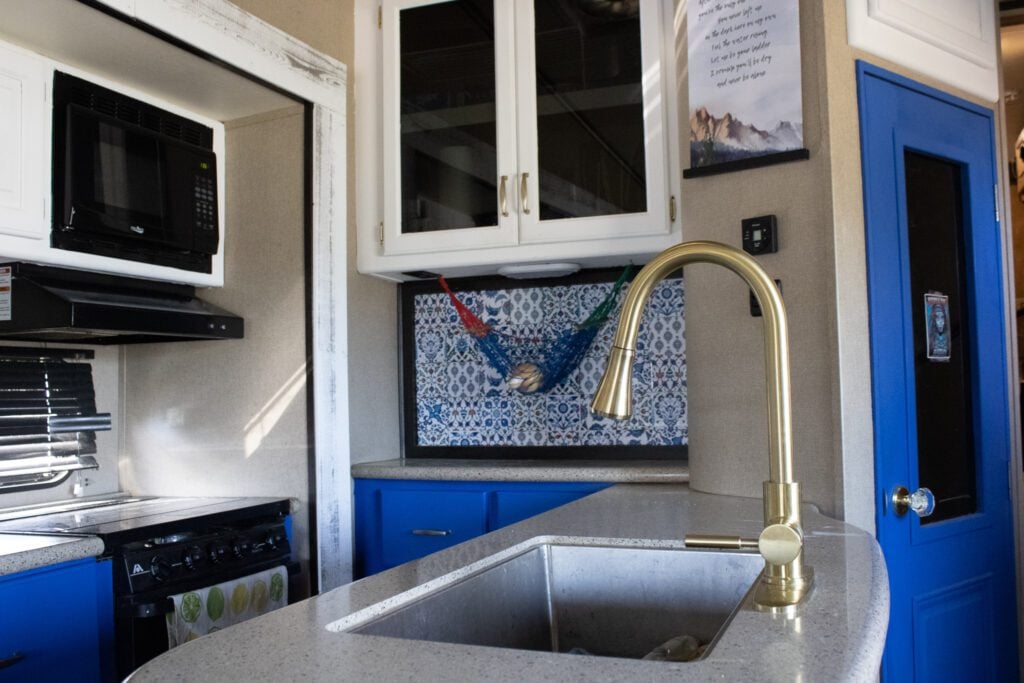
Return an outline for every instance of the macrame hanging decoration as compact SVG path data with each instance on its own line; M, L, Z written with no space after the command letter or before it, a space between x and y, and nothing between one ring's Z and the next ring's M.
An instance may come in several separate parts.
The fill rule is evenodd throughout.
M583 322L559 333L555 338L546 340L527 337L519 337L501 332L483 321L463 304L449 287L443 277L439 277L439 283L452 302L466 330L473 338L490 365L504 377L509 388L524 394L548 391L563 381L580 363L604 322L611 316L619 293L625 284L632 269L628 266L614 284L610 292Z

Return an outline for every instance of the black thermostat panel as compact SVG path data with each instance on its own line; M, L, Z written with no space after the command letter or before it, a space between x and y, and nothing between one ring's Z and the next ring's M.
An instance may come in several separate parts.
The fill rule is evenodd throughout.
M778 229L776 215L766 215L753 218L743 219L741 223L742 227L742 248L751 255L757 255L769 253L774 253L778 251Z

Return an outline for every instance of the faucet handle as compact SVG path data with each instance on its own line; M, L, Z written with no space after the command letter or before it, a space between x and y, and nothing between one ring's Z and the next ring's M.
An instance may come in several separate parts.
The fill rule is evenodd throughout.
M757 540L737 536L692 534L687 534L683 540L686 547L718 549L748 549L757 548L766 562L776 565L784 565L796 559L802 550L802 535L798 529L788 524L776 523L765 527Z
M757 544L759 550L766 562L776 565L785 565L795 560L801 553L803 542L802 535L798 529L788 524L780 523L775 523L764 528L759 537Z
M718 535L692 534L687 534L684 538L684 543L686 547L717 549L750 549L759 547L759 541L755 539L743 538L738 536Z

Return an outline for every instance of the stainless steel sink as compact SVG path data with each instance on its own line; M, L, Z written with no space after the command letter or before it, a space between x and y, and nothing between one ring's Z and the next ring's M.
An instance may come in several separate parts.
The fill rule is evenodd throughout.
M337 622L330 628L361 634L430 641L556 652L583 651L592 655L639 658L675 636L690 635L711 646L763 567L763 560L756 554L707 551L576 545L540 544L518 555L438 586L368 621L356 624Z

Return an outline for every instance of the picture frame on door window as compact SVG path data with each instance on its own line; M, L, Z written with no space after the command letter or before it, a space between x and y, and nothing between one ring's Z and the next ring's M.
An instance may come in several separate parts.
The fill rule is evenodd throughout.
M925 294L925 316L927 347L927 359L933 362L949 362L951 357L949 322L949 311L948 296L937 292L930 292Z

